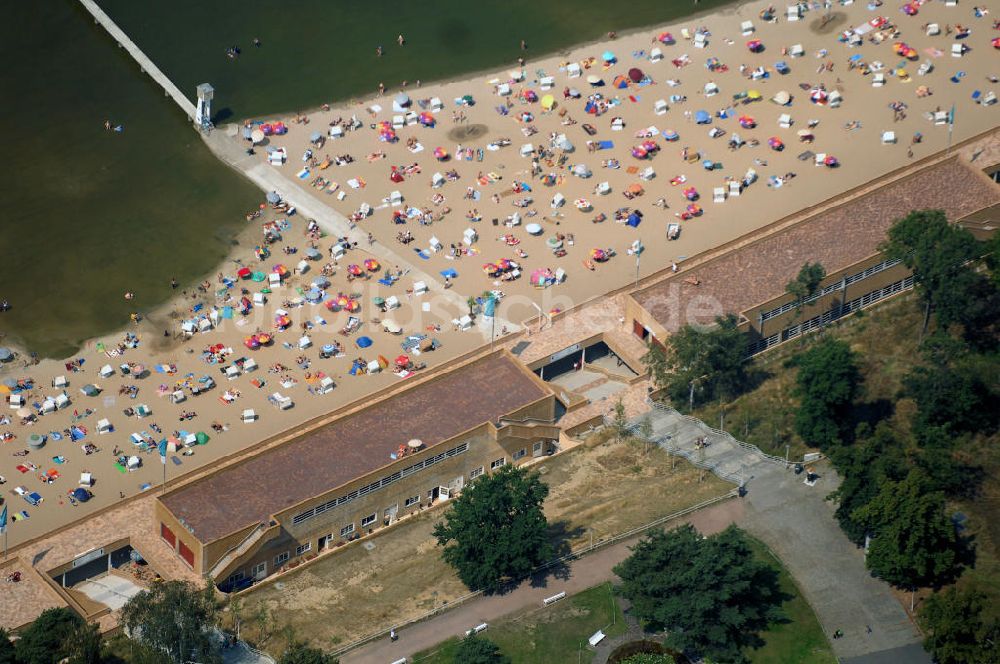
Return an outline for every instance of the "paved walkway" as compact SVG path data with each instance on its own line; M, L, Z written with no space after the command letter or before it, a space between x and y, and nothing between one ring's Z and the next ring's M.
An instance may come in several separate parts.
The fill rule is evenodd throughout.
M398 642L391 642L387 637L341 656L343 664L386 664L430 648L452 636L461 636L470 628L480 623L494 621L506 615L531 607L541 606L543 599L562 591L572 595L609 580L615 580L612 568L629 555L629 547L635 543L635 539L606 547L569 564L564 578L556 578L553 574L543 578L527 580L514 590L504 595L478 597L453 610L400 630ZM675 523L689 522L705 533L719 532L742 517L743 505L739 500L730 500L700 511Z

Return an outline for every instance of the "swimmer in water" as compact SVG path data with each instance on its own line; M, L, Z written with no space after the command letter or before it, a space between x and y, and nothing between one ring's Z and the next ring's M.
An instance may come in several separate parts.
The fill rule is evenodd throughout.
M377 57L381 57L383 53L383 48L380 44L376 49L376 53Z
M255 37L253 40L253 45L258 48L261 46L261 41L260 39Z

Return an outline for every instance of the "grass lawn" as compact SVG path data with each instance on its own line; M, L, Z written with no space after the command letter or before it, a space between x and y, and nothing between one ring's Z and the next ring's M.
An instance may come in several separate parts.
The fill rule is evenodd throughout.
M600 628L611 638L625 632L625 623L620 609L612 598L610 584L606 583L584 591L549 607L530 609L491 625L484 635L497 644L515 664L547 664L555 662L576 662L590 662L594 653L586 647L586 640ZM459 642L456 637L443 642L430 651L416 654L412 662L423 664L451 664Z
M837 660L821 627L811 607L802 596L794 581L779 559L775 556L759 541L749 538L757 558L778 569L782 592L791 597L781 606L788 621L774 624L761 636L766 645L749 653L750 661L755 664L835 664Z

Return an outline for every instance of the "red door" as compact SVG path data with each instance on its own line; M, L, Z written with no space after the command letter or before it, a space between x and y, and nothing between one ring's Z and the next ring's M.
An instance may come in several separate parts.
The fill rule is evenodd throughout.
M175 548L176 544L176 537L174 534L165 524L161 523L161 535L162 539L168 543L172 547L170 548Z

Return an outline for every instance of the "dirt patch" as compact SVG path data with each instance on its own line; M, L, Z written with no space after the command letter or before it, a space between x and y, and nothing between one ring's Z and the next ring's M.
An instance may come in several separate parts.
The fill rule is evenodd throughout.
M376 545L370 552L358 543L243 596L247 614L255 614L263 605L272 619L267 628L271 635L262 645L269 651L280 652L290 635L309 639L315 646L331 648L438 608L469 592L440 557L432 532L433 526L445 513L436 509L413 517L380 535L362 540ZM710 475L706 477L694 467L657 449L645 455L624 443L604 442L589 450L585 445L547 460L535 467L551 489L545 512L554 529L567 533L569 547L576 547L626 531L720 494L732 487ZM252 627L244 632L253 641L258 632Z
M448 140L456 142L474 140L481 138L489 133L489 129L487 125L483 124L472 124L468 125L460 125L450 130L447 134Z

